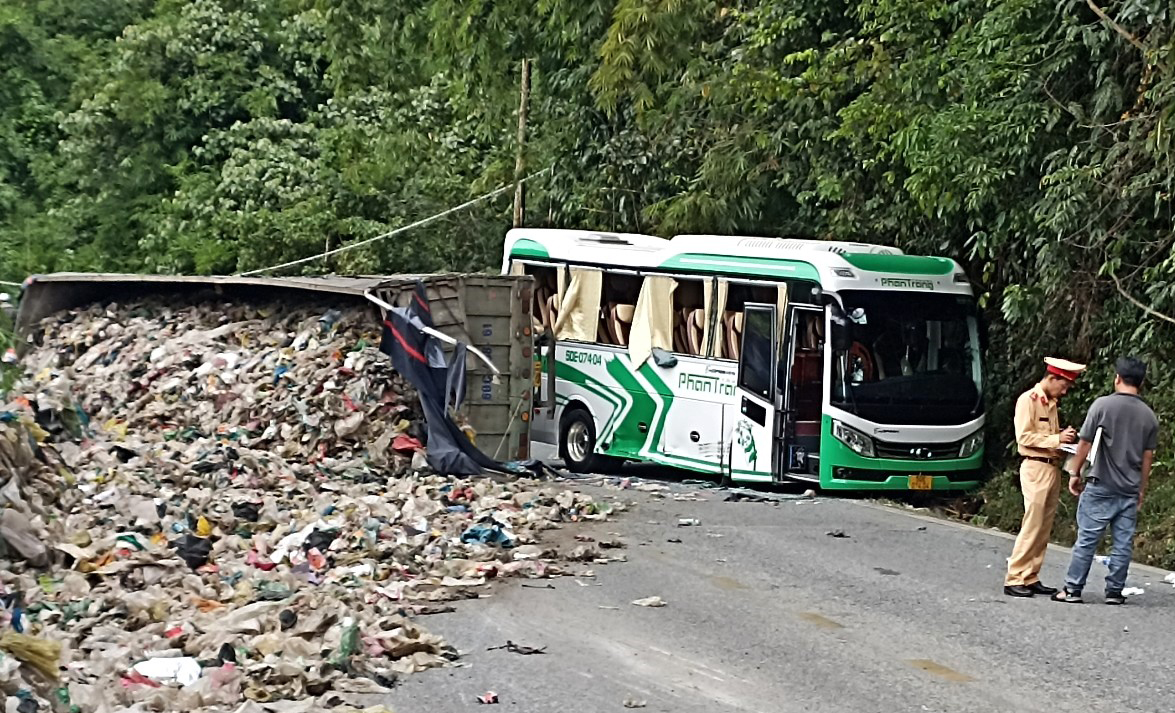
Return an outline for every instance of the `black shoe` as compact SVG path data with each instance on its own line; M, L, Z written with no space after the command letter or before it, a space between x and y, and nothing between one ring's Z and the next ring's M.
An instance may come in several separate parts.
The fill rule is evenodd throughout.
M1057 588L1050 587L1045 585L1039 581L1027 586L1036 594L1050 596L1058 592Z
M1105 604L1110 605L1123 605L1126 603L1126 599L1122 592L1107 591L1105 595Z
M1031 587L1020 585L1004 586L1004 593L1009 596L1021 598L1029 598L1034 596L1035 592Z

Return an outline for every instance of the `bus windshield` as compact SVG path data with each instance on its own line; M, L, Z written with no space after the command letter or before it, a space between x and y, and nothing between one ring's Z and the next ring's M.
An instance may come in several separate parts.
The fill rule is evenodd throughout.
M836 406L876 423L895 425L955 425L973 420L983 413L982 384L977 312L974 299L970 296L863 290L841 292L849 339L843 341L849 348L834 353L831 402Z

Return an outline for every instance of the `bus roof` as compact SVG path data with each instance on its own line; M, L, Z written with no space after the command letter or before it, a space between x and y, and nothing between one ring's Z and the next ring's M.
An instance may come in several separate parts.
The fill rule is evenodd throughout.
M512 259L573 263L594 266L687 273L721 274L769 279L796 279L816 281L826 290L861 289L913 290L971 294L971 287L957 262L949 258L906 255L896 248L866 243L720 235L680 235L670 239L647 235L574 230L518 228L508 232L505 243L503 271Z

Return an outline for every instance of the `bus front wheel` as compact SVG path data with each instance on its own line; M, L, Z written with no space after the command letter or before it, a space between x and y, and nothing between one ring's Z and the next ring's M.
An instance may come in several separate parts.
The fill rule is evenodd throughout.
M602 465L602 457L596 454L596 432L593 417L583 408L576 408L567 411L562 418L560 428L560 454L567 468L573 472L584 473L596 470Z

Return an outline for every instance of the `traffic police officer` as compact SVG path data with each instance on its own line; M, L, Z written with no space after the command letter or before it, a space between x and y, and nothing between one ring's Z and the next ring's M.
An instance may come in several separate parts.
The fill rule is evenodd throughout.
M1019 397L1015 406L1014 423L1018 451L1022 459L1019 472L1025 510L1021 526L1008 565L1004 590L1005 594L1016 597L1031 597L1037 594L1050 595L1058 591L1041 583L1039 577L1059 500L1059 469L1062 459L1060 445L1076 443L1077 435L1075 428L1060 429L1057 403L1067 393L1086 366L1063 359L1045 358L1046 374L1040 382Z

